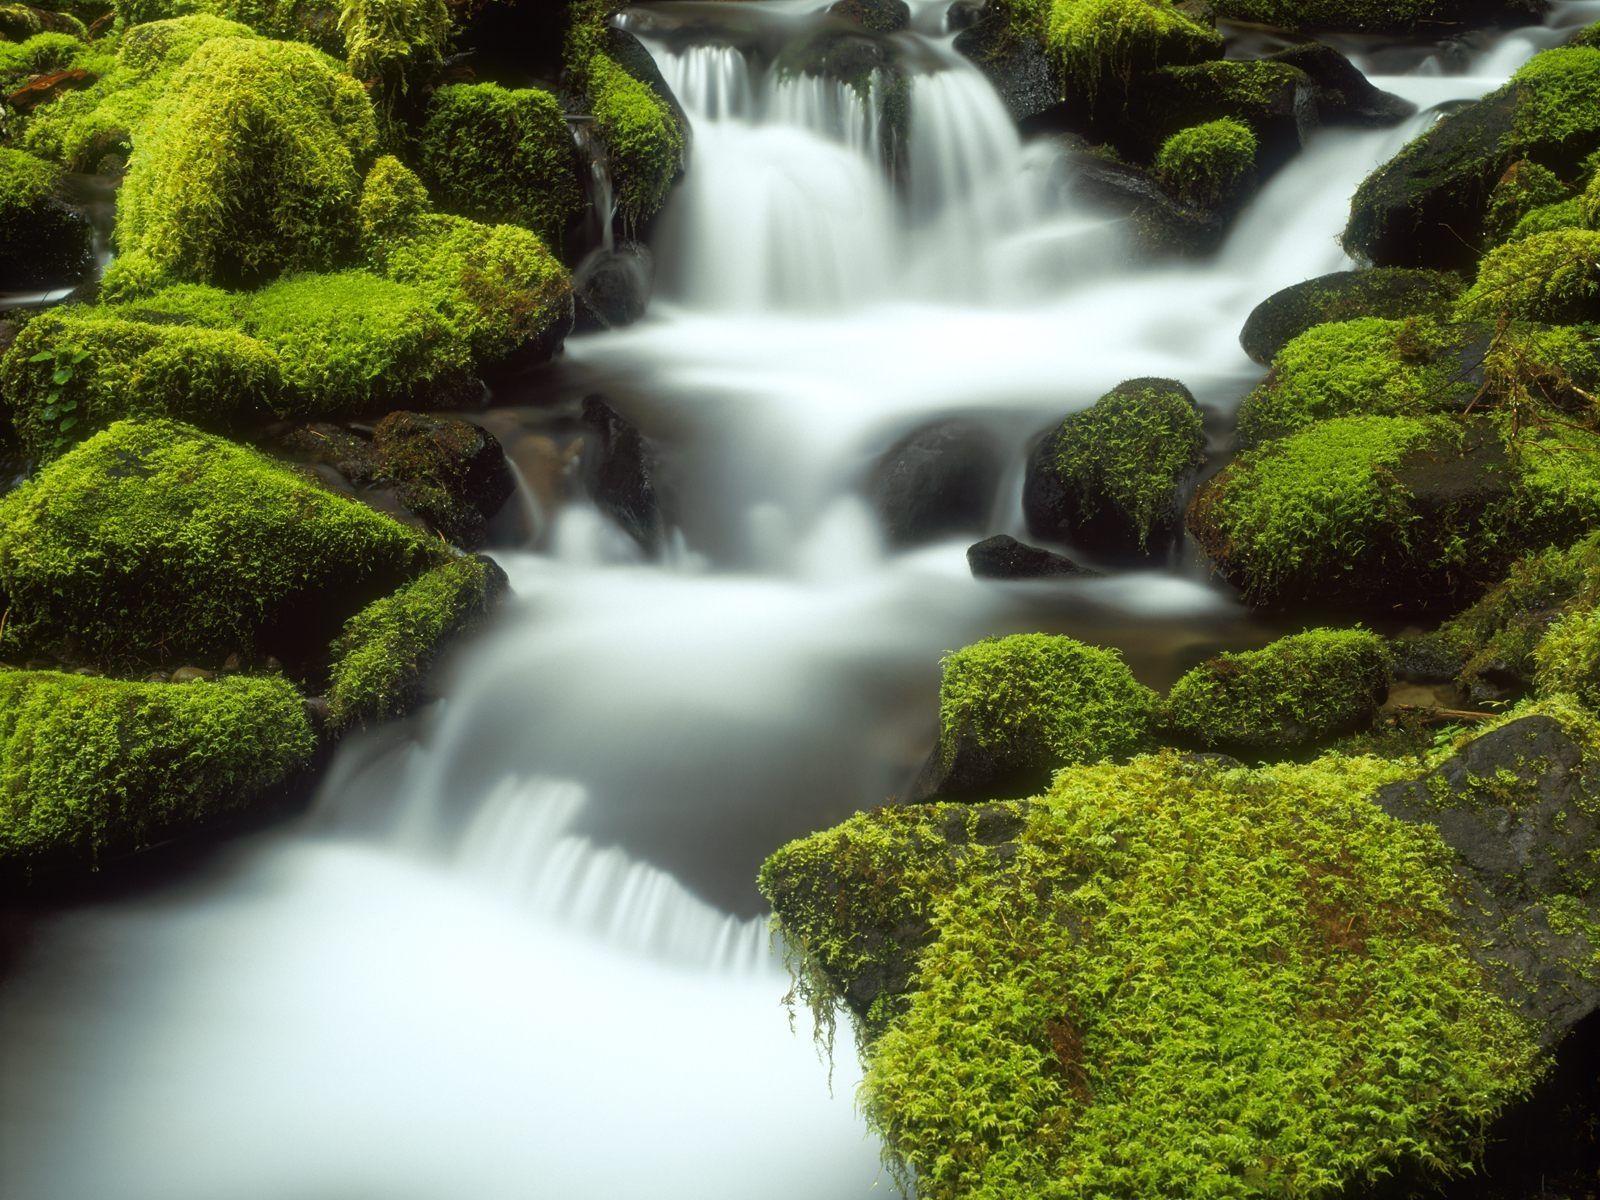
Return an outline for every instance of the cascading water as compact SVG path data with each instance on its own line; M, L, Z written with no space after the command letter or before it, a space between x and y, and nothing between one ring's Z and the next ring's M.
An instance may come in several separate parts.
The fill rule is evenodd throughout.
M1128 375L1176 375L1224 414L1258 375L1233 340L1249 308L1275 288L1343 265L1336 237L1355 184L1431 117L1383 132L1327 131L1268 185L1214 261L1145 270L1124 265L1114 226L1074 204L1069 168L1048 144L1023 145L988 86L936 33L896 34L909 68L905 157L892 174L872 91L786 78L714 36L691 48L650 41L694 124L694 159L655 244L666 289L646 321L627 331L573 339L558 378L573 392L599 386L677 456L676 549L651 564L591 507L525 508L538 547L498 550L518 593L512 610L454 665L445 700L415 720L347 742L307 818L236 844L169 884L34 918L0 999L0 1195L19 1200L275 1200L305 1196L717 1200L842 1200L888 1186L851 1106L851 1064L841 1056L831 1098L807 1037L791 1034L776 1001L785 988L750 880L775 845L897 792L927 748L940 653L981 635L1049 627L1119 646L1153 684L1195 649L1262 641L1270 632L1214 589L1177 571L1147 570L1070 583L999 587L971 579L960 540L895 554L853 490L873 457L909 429L955 412L987 428L1016 461L1030 435ZM1502 35L1464 76L1365 57L1379 84L1427 105L1482 94L1555 35L1550 27ZM809 4L720 4L729 19L791 21L800 35ZM1559 6L1551 26L1600 15L1593 4ZM938 28L932 4L918 4L915 29Z

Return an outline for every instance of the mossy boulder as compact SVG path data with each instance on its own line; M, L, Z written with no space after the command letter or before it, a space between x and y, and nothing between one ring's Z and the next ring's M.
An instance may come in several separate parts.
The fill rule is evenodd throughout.
M1229 117L1183 129L1166 139L1156 157L1155 168L1158 177L1184 203L1204 208L1213 208L1237 199L1246 188L1254 172L1258 143L1250 127Z
M1600 231L1585 229L1565 229L1531 235L1492 250L1480 264L1477 280L1460 299L1459 312L1468 319L1489 320L1505 318L1567 324L1600 320Z
M447 645L482 622L509 588L501 567L481 556L456 558L435 567L351 617L333 645L328 698L330 720L336 728L401 715L426 696L431 671Z
M357 250L356 206L363 173L374 156L377 134L372 106L363 88L333 61L305 44L245 38L214 38L202 44L172 76L166 94L147 113L134 132L135 150L118 200L118 249L141 270L160 277L233 286L253 285L294 270L326 270L349 261Z
M0 882L16 885L38 878L93 870L266 800L312 757L316 740L298 691L283 677L234 677L184 684L132 682L43 671L0 670Z
M93 265L90 228L83 216L63 203L55 194L59 173L55 166L22 151L0 147L0 277L9 288L51 287L82 279Z
M569 225L585 208L575 147L560 105L552 94L538 89L507 89L491 83L449 85L435 92L419 140L419 168L433 196L445 209L483 222L519 224L534 231L550 246L560 248Z
M1576 539L1600 514L1600 469L1585 444L1553 433L1531 434L1509 447L1493 422L1407 417L1361 416L1331 419L1243 454L1200 490L1189 510L1188 526L1219 572L1257 605L1309 602L1355 609L1425 610L1469 601L1502 576L1511 562L1528 551Z
M402 504L453 544L470 549L483 544L489 521L512 495L516 484L500 444L491 433L467 421L397 411L384 418L372 432L373 478L394 485Z
M1468 24L1502 18L1528 19L1543 11L1539 0L1217 0L1213 6L1217 17L1263 24L1284 29L1386 33L1407 32L1443 24L1452 25Z
M1202 462L1205 442L1202 415L1190 392L1177 381L1145 378L1125 381L1086 410L1070 415L1038 444L1030 457L1024 485L1023 508L1030 532L1112 555L1146 554L1164 550L1181 525L1180 491L1185 480Z
M120 421L72 450L0 502L0 589L8 600L7 643L19 652L131 671L155 664L220 662L229 654L279 658L296 674L315 675L327 644L349 616L444 558L441 545L350 499L339 496L260 454L173 421Z
M1238 438L1246 446L1286 435L1328 418L1359 415L1412 416L1463 411L1484 393L1484 364L1495 338L1489 326L1443 324L1423 317L1394 320L1364 318L1314 326L1288 343L1275 358L1270 376L1244 399L1238 410Z
M1363 182L1354 198L1343 242L1348 251L1381 266L1463 267L1477 259L1494 188L1514 162L1540 163L1562 180L1572 178L1587 155L1600 145L1600 50L1580 47L1549 50L1534 57L1499 91L1444 118Z
M119 168L131 152L132 130L168 91L172 76L204 44L214 38L256 37L250 27L209 14L197 14L130 27L121 37L112 64L90 88L68 94L32 113L22 135L26 148L76 171L95 171L108 164Z
M1335 272L1286 287L1260 303L1251 313L1240 335L1241 346L1253 360L1268 366L1290 342L1314 326L1365 317L1396 319L1414 316L1445 316L1464 286L1459 277L1448 273L1400 268L1381 268Z
M1600 605L1595 596L1595 577L1586 577L1574 602L1569 603L1532 650L1535 687L1543 695L1571 694L1591 710L1600 711Z
M1285 757L1370 726L1386 696L1390 681L1390 655L1384 639L1366 630L1320 629L1279 639L1261 650L1217 655L1189 671L1174 684L1162 709L1167 728L1185 743L1266 758Z
M1135 679L1116 651L1090 646L1064 636L1025 634L984 640L948 655L943 662L938 743L913 790L916 798L1026 795L1044 786L1053 771L1065 765L1124 757L1146 746L1156 697Z
M22 42L14 43L0 42L0 92L9 93L32 77L40 74L60 71L70 67L87 52L86 43L74 35L65 33L40 33Z
M825 1016L842 999L856 1016L866 1066L861 1106L875 1132L929 1200L1038 1195L1119 1200L1191 1197L1199 1179L1219 1198L1351 1191L1388 1176L1425 1180L1468 1160L1488 1123L1522 1097L1542 1068L1542 1034L1475 956L1478 930L1454 906L1461 866L1438 829L1391 818L1368 797L1415 774L1417 767L1369 756L1256 769L1169 753L1062 770L1046 795L1029 802L885 807L780 849L760 875L796 968L796 994Z
M633 76L608 55L596 55L587 66L587 94L596 132L606 147L618 213L628 227L650 219L660 208L683 169L687 133L672 105L649 84Z
M198 15L210 15L246 25L266 37L308 43L331 54L343 56L343 42L339 28L340 5L334 0L279 0L273 4L259 0L113 0L112 7L121 26L130 29L145 24Z
M1495 243L1509 239L1530 213L1559 204L1571 197L1571 190L1550 168L1529 160L1519 160L1510 165L1490 193L1484 220L1484 233L1486 242Z
M1287 63L1262 60L1224 60L1185 66L1166 67L1141 76L1130 92L1123 123L1116 129L1118 147L1143 159L1154 155L1169 136L1194 124L1227 119L1249 126L1257 141L1256 163L1269 172L1296 153L1319 122L1315 87L1305 73Z
M425 188L411 171L393 157L385 156L374 165L363 186L359 211L362 251L370 267L382 277L412 286L423 293L470 348L473 361L482 366L514 356L546 357L557 349L573 324L573 302L570 278L558 260L534 233L516 226L484 224L434 212Z
M1060 64L1068 95L1082 98L1092 105L1100 103L1121 104L1134 77L1162 66L1192 64L1222 57L1222 37L1212 28L1186 15L1166 0L1052 0L1046 23L1046 45Z

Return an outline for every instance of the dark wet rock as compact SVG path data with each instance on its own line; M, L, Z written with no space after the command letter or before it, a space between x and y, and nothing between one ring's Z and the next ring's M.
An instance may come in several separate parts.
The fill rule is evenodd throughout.
M901 546L915 545L957 533L981 529L989 517L1001 471L1000 454L990 434L966 421L953 418L921 429L900 440L878 461L866 489L892 543Z
M1005 16L995 4L975 11L973 5L965 8L959 18L952 8L952 26L961 29L954 42L955 48L973 62L992 84L1014 118L1023 121L1045 114L1061 102L1063 83L1060 67L1038 39L1019 38L1014 35ZM967 23L961 26L954 25L958 19Z
M1600 914L1600 769L1585 753L1585 746L1553 717L1532 714L1480 736L1425 777L1380 789L1374 798L1390 814L1404 821L1434 825L1459 859L1464 887L1459 912L1482 936L1469 943L1501 993L1533 1023L1547 1046L1557 1044L1575 1025L1600 1007L1600 978L1594 970Z
M1023 543L1008 535L996 535L973 545L967 550L967 558L972 574L978 578L1011 580L1057 577L1090 577L1098 573L1081 566L1066 556Z
M1392 126L1414 115L1418 106L1403 98L1375 87L1350 60L1333 48L1319 43L1309 43L1268 55L1268 61L1285 63L1304 72L1312 81L1321 123L1364 126Z
M654 449L636 427L596 394L583 401L582 422L589 435L583 454L583 473L588 492L598 508L626 531L642 548L653 553L659 550L665 531L656 488L657 459Z
M1145 256L1202 256L1218 248L1226 234L1228 223L1224 213L1187 206L1171 196L1146 169L1094 151L1088 142L1076 135L1066 134L1059 138L1074 166L1074 196L1106 214L1125 218L1137 248Z
M93 270L92 227L86 216L79 210L55 197L42 197L30 205L0 213L0 290L19 290L61 287L81 280Z
M883 34L898 32L908 27L910 20L910 9L904 0L837 0L828 9L829 13L850 21L872 32Z
M580 331L602 330L624 327L638 321L645 313L651 293L653 277L653 259L647 247L638 242L627 242L613 250L597 250L587 257L574 274L573 287L576 306L575 328Z
M947 9L946 20L948 29L953 32L961 32L971 28L981 21L985 8L985 0L956 0Z
M515 490L515 483L501 446L492 434L469 421L398 411L384 418L375 428L372 441L373 477L395 487L403 505L452 543L468 550L483 544L489 522Z
M1396 319L1409 316L1444 316L1463 288L1463 281L1454 274L1407 268L1378 268L1369 270L1336 272L1289 286L1267 298L1253 310L1240 335L1241 346L1252 359L1267 366L1289 342L1317 324L1368 317Z

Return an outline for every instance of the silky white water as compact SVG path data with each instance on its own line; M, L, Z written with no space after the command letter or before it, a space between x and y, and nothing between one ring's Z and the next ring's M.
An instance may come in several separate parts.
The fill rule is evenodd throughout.
M876 455L906 431L949 413L983 424L1017 461L1032 434L1129 375L1174 375L1221 413L1260 375L1235 343L1248 310L1277 288L1346 264L1336 240L1355 184L1432 118L1379 132L1325 131L1263 190L1215 259L1178 268L1131 266L1119 229L1073 199L1070 169L1046 143L1023 144L984 79L930 32L897 35L915 54L906 170L895 186L866 100L839 85L779 80L726 45L654 51L694 122L694 159L654 242L663 290L639 327L570 341L562 377L606 392L678 463L673 549L652 563L591 507L524 510L538 546L499 549L518 595L510 612L453 663L445 700L414 720L345 745L310 813L287 827L234 842L170 885L31 918L0 996L0 1195L17 1200L290 1200L294 1197L841 1200L890 1187L853 1107L854 1065L841 1053L831 1093L804 1026L791 1033L752 875L780 843L902 790L931 741L939 655L978 636L1045 627L1120 646L1152 682L1188 652L1263 638L1262 626L1184 564L1062 584L994 586L970 578L959 541L891 553L855 488ZM1503 35L1462 76L1421 69L1374 81L1425 106L1483 94L1556 34L1547 29ZM1015 468L997 490L993 531L1018 531ZM1561 6L1551 25L1600 13L1590 4ZM814 6L783 3L783 20Z

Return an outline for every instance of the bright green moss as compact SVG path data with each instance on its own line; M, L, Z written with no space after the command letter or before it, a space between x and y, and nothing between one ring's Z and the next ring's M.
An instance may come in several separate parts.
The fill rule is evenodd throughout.
M1155 696L1138 682L1115 651L1089 646L1066 637L1029 634L983 640L948 655L944 660L940 697L940 762L953 771L960 756L976 754L1009 774L1047 772L1060 766L1128 755L1145 744Z
M1528 160L1519 160L1508 168L1490 193L1484 225L1485 235L1490 242L1505 241L1531 212L1560 203L1569 198L1570 190L1553 171L1539 163Z
M1413 416L1463 409L1479 395L1481 383L1463 361L1463 344L1472 342L1473 330L1452 330L1426 318L1395 320L1365 318L1315 326L1288 343L1275 359L1271 376L1240 403L1237 431L1242 444L1251 445L1300 430L1324 419L1356 415Z
M1321 629L1277 640L1260 651L1222 654L1187 672L1172 688L1165 705L1166 723L1181 739L1209 748L1222 748L1270 757L1286 756L1370 724L1389 686L1389 654L1383 639L1365 630Z
M1571 323L1600 318L1600 231L1569 229L1536 234L1494 249L1482 260L1476 282L1462 297L1458 309L1465 319L1491 320L1502 317L1556 323Z
M91 869L189 831L212 818L245 809L307 762L316 745L299 693L284 679L235 677L188 684L137 683L48 672L0 671L0 875L15 879L58 868Z
M233 329L242 326L252 293L234 292L204 284L176 284L111 305L105 315L128 320L160 324L196 325L219 329Z
M360 85L323 54L303 44L220 37L205 42L172 77L167 94L147 114L134 133L135 150L118 201L117 243L122 252L142 256L171 279L239 285L257 283L287 271L326 269L348 259L357 248L356 205L362 174L374 151L376 132L372 107Z
M1289 286L1267 298L1253 310L1239 338L1242 346L1253 360L1270 365L1290 342L1316 325L1367 318L1447 317L1463 286L1460 278L1450 273L1400 268L1374 268L1336 272Z
M29 214L51 195L60 173L54 165L21 151L0 147L0 230L9 238L27 236L26 221Z
M1562 47L1536 54L1513 76L1511 84L1520 95L1511 136L1516 143L1557 148L1587 146L1600 121L1592 109L1600 90L1600 50L1584 47Z
M1380 759L1328 757L1307 765L1247 770L1165 754L1062 771L1047 797L973 813L944 806L881 809L777 852L761 879L792 949L806 957L802 985L860 1002L838 985L874 977L905 992L877 997L864 1025L866 1070L861 1107L926 1200L1051 1196L1067 1200L1143 1200L1340 1194L1399 1171L1452 1172L1464 1166L1489 1122L1533 1084L1539 1058L1531 1029L1489 988L1453 906L1452 857L1434 829L1395 821L1366 799L1378 787L1406 776L1407 767Z
M570 279L559 262L532 232L513 226L480 224L463 218L433 214L426 207L427 194L412 174L395 159L383 158L375 166L364 189L360 209L363 249L372 268L387 278L413 286L427 296L458 335L467 340L476 363L494 362L540 340L564 335L572 314Z
M87 49L80 39L66 33L41 33L21 43L0 43L0 90L10 91L33 75L62 69L72 65Z
M1407 496L1390 471L1413 449L1440 435L1437 426L1414 418L1363 416L1329 420L1240 456L1197 496L1189 523L1204 547L1242 563L1247 598L1264 600L1286 594L1320 595L1339 573L1360 570L1360 553L1370 542L1374 526L1403 530L1412 520Z
M465 556L437 566L390 595L379 599L351 618L334 644L328 696L331 720L337 726L398 716L415 703L427 673L445 643L482 617L504 588L504 576L486 559Z
M1582 200L1577 196L1557 203L1541 206L1530 211L1519 220L1506 240L1513 241L1539 234L1565 229L1586 228L1589 223L1585 215Z
M1600 710L1600 606L1588 603L1573 606L1557 620L1533 651L1535 684L1541 694L1572 694L1592 710Z
M1156 158L1155 169L1162 181L1186 203L1209 206L1218 204L1235 194L1254 169L1258 141L1250 127L1236 120L1226 118L1187 128L1173 135L1164 142Z
M343 43L339 29L341 6L336 0L112 0L120 28L131 29L144 24L196 15L210 15L240 23L267 37L305 42L337 56L343 53Z
M469 372L469 354L466 341L421 291L359 270L333 274L293 276L249 295L243 316L243 329L277 352L285 387L280 415L360 415L383 411L461 380Z
M219 37L254 37L249 27L205 13L142 25L129 29L120 40L114 66L88 89L69 93L32 114L23 135L27 147L76 171L94 170L104 155L128 153L132 129L167 91L171 77L204 42Z
M445 0L343 0L339 7L338 28L343 38L346 67L354 77L367 84L380 112L389 123L409 94L417 92L435 74L444 61L453 27L450 7Z
M108 310L71 306L42 314L29 323L0 363L0 389L25 450L36 460L52 459L72 444L126 416L170 416L224 432L268 415L277 405L280 382L278 357L260 343L237 332L125 319Z
M1181 481L1202 462L1204 442L1203 416L1187 390L1169 380L1138 379L1124 382L1087 409L1066 417L1042 448L1043 464L1061 498L1052 515L1061 527L1052 531L1066 538L1109 549L1145 551L1174 532L1179 523L1177 498Z
M1125 87L1137 73L1168 63L1191 63L1222 55L1222 38L1216 31L1185 16L1165 0L1053 0L1046 27L1046 45L1061 63L1072 88L1093 98L1108 87Z
M4 637L19 654L53 654L122 669L175 661L215 662L231 653L277 656L293 669L313 669L329 639L349 615L442 558L444 551L428 539L353 500L340 496L253 451L172 421L121 421L77 447L0 502L0 587L10 604Z
M588 97L596 129L607 150L619 213L629 222L643 221L659 210L682 169L685 137L672 110L649 86L633 77L605 55L598 55L587 65Z
M560 105L550 93L535 89L512 90L486 83L451 85L436 91L420 140L420 169L434 195L445 208L476 220L520 224L538 233L548 246L559 247L568 224L584 207L573 143Z

